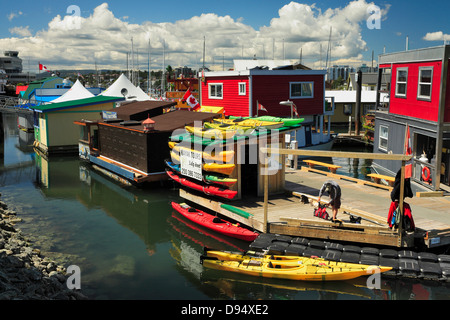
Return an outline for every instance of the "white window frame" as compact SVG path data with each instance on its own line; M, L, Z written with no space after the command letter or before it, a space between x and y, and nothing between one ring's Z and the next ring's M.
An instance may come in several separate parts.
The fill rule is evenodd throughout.
M378 149L382 150L387 152L388 150L389 132L389 127L384 125L380 125L379 130L379 136ZM387 136L382 136L382 128L385 128L387 133ZM382 146L381 141L384 139L386 142L386 147Z
M434 71L432 66L428 67L419 67L418 86L417 95L417 99L431 101L432 90L433 76L433 71ZM431 72L431 82L421 82L421 75L422 71L427 71L430 70ZM420 95L420 90L422 85L429 85L430 87L430 95L428 96L424 96Z
M208 98L211 99L223 99L223 83L208 83ZM221 96L213 95L211 93L211 87L214 86L220 86L221 88Z
M246 83L244 82L238 82L238 94L241 96L245 96L246 94Z
M314 82L312 81L304 81L302 82L290 82L289 85L289 93L290 99L305 99L314 98ZM292 92L292 85L296 85L294 84L300 84L301 91L301 95L299 96L294 96ZM303 84L311 84L311 94L312 95L308 96L303 95Z
M397 68L396 73L396 78L395 95L397 97L406 98L407 92L408 74L408 67L404 67L400 68ZM406 73L406 81L400 81L398 80L400 71L405 71ZM405 86L405 93L399 93L398 90L398 85L400 84L404 84Z

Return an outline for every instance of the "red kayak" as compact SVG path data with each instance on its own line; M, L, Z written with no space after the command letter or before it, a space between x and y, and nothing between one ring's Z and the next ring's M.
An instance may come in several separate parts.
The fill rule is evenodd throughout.
M178 182L184 186L191 188L195 190L203 192L208 195L213 195L218 196L223 198L232 199L236 196L237 192L232 190L224 189L211 185L202 185L194 182L185 178L179 176L167 169L166 171L170 178Z
M172 206L175 210L188 219L202 226L228 236L250 242L255 240L259 234L239 226L239 222L235 225L227 221L197 209L193 208L188 205L184 203L180 204L172 202Z

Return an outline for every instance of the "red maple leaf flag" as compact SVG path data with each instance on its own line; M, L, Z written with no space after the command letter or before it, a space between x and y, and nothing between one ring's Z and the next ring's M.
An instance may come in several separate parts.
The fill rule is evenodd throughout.
M293 111L297 117L298 115L299 117L298 111L297 113L297 108L295 104L293 104Z
M258 103L258 110L262 110L266 112L269 112L267 110L262 104Z
M409 126L407 125L406 129L405 144L405 154L408 155L412 155L411 143ZM411 178L412 176L412 165L411 161L407 161L409 162L405 165L405 178Z
M44 65L40 63L39 64L39 68L40 72L42 70L49 72L51 71L49 70L48 69L45 65Z
M183 101L187 101L186 102L194 111L199 109L200 107L200 105L194 96L191 92L189 88L184 95L182 99Z

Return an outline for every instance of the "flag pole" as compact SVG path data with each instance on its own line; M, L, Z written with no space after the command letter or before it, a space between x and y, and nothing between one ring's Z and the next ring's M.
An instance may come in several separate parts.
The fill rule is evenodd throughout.
M257 118L259 115L259 103L257 99Z

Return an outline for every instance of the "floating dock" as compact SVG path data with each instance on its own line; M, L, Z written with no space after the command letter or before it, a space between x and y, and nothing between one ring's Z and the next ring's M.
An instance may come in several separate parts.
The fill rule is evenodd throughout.
M364 181L360 183L356 179L334 174L330 177L330 173L314 171L285 169L285 193L267 196L267 226L265 222L265 212L264 199L256 196L229 202L207 198L202 194L180 189L180 196L202 207L212 210L221 214L262 233L280 234L295 237L303 237L336 241L363 243L370 245L376 245L407 248L412 247L419 241L424 247L433 248L450 244L450 213L448 209L450 204L450 197L413 197L405 200L411 207L416 228L415 232L404 232L401 237L398 230L389 228L387 218L391 202L389 189ZM314 204L323 182L329 179L337 179L342 191L342 205L337 217L344 222L338 223L324 220L313 216ZM349 222L350 215L362 217L360 224ZM247 215L241 214L246 211ZM321 199L326 200L327 196Z

